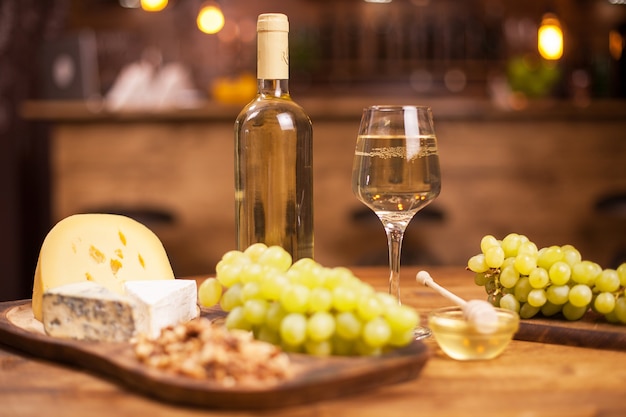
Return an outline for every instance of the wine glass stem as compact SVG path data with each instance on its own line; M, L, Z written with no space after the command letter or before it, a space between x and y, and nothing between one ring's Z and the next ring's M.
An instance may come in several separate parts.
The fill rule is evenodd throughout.
M389 276L389 293L394 296L395 296L399 303L401 302L400 295L400 266L402 242L404 233L404 228L398 228L397 226L387 225L385 228L388 240L389 252L390 278Z

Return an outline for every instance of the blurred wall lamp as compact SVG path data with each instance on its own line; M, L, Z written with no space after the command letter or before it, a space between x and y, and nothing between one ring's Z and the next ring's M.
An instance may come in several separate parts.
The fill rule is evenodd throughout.
M225 19L222 11L218 4L214 2L207 2L202 5L199 11L196 19L198 28L203 32L207 34L215 34L221 31L225 23Z
M538 30L538 51L543 58L547 60L557 60L561 58L563 54L563 33L560 22L556 16L552 14L545 14Z
M141 3L141 8L145 11L153 12L157 12L163 10L168 4L168 0L141 0L140 5Z

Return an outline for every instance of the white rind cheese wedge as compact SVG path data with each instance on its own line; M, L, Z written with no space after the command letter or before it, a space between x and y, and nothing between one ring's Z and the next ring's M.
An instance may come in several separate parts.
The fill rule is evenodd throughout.
M54 337L93 341L114 342L122 342L130 340L135 334L136 330L133 303L128 297L121 295L93 282L83 281L53 288L44 293L42 303L43 325L47 334Z
M126 216L107 214L77 214L63 219L52 228L43 242L35 272L32 301L32 309L36 319L42 322L42 300L44 292L50 289L71 283L91 281L119 294L124 294L124 282L132 280L174 280L174 275L167 254L160 240L152 231L142 224Z
M42 311L44 328L47 334L54 337L106 342L125 342L140 334L144 334L152 339L158 338L163 328L192 320L200 314L197 304L197 286L195 280L161 280L131 281L124 283L127 294L121 295L93 282L86 281L59 286L45 292L43 296Z
M135 303L135 325L138 333L142 333L153 339L159 336L163 328L176 325L191 320L199 315L199 309L197 305L197 286L195 281L191 280L175 279L177 280L145 281L126 281L125 286L127 296Z

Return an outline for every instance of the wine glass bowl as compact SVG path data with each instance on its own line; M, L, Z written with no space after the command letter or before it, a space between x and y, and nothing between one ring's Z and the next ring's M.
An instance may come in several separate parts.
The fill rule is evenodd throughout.
M383 225L387 235L389 250L389 263L390 267L389 292L400 301L400 261L402 242L406 227L417 212L434 200L440 194L441 182L437 142L431 108L424 106L405 106L387 105L366 107L363 111L357 137L352 174L352 190L357 198L376 213ZM429 329L417 329L416 337L424 337L430 334Z

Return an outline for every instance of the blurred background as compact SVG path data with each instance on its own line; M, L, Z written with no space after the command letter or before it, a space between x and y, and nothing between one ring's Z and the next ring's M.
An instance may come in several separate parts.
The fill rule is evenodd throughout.
M573 243L585 257L611 268L626 259L626 2L619 0L540 0L520 2L501 0L215 0L0 0L0 296L1 300L29 297L39 248L50 227L69 214L95 211L126 214L145 223L159 235L169 254L177 276L211 274L222 253L234 248L233 123L240 109L254 96L256 85L256 17L263 12L283 12L290 18L290 91L309 114L314 124L314 147L316 259L326 265L386 265L386 241L381 223L351 194L350 177L354 144L362 106L394 103L429 104L433 109L440 148L443 182L441 197L414 218L405 237L402 262L409 264L462 266L478 249L483 234L523 233L540 246Z

